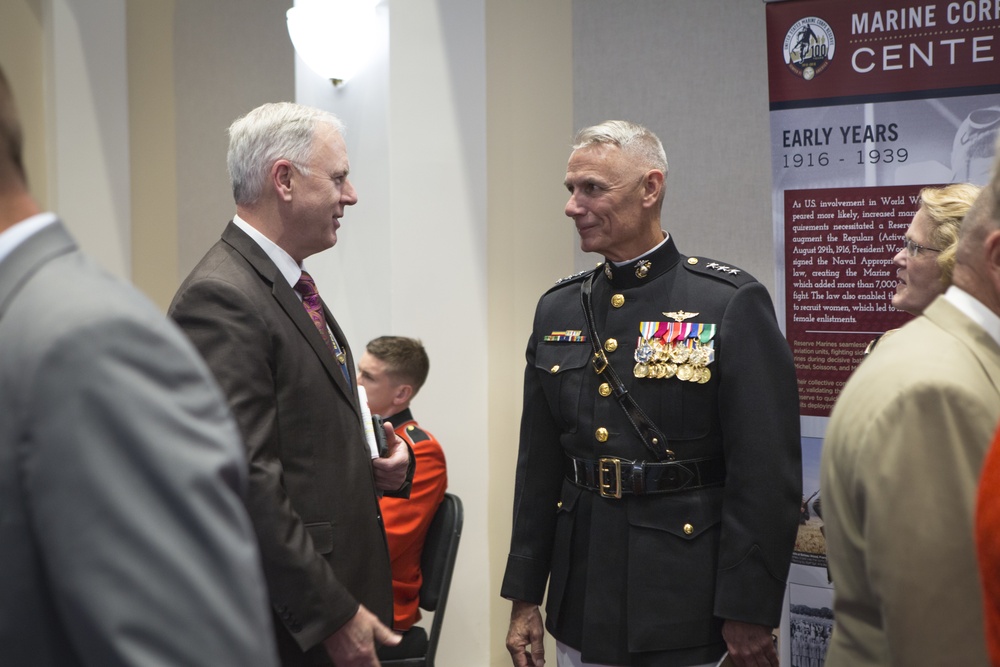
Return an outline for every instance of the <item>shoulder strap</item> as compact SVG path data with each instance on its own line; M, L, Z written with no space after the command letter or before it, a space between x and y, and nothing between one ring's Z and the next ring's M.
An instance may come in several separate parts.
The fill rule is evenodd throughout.
M629 394L603 351L603 345L599 338L593 315L591 300L592 282L597 274L596 270L591 277L581 282L581 299L594 353L591 362L594 371L607 380L617 401L626 415L631 425L643 443L655 457L657 461L671 461L675 459L675 453L669 449L669 442L662 432L657 428Z

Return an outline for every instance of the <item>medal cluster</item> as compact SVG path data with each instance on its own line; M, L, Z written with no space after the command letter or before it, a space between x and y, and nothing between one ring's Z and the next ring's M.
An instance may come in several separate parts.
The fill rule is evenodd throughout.
M715 325L708 325L692 323L676 323L643 322L640 326L641 335L638 340L634 357L636 363L632 372L636 378L659 379L669 379L675 377L679 380L703 384L708 382L712 375L708 365L714 361L714 341Z

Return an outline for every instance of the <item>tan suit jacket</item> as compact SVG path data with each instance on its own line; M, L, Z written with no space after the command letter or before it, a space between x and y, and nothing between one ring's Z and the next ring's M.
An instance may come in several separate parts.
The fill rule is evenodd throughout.
M829 566L835 590L835 629L827 656L826 667L941 665L987 666L980 582L977 571L973 529L974 502L980 470L1000 413L1000 347L988 333L941 296L922 315L885 341L857 370L843 390L832 414L823 450L821 480Z

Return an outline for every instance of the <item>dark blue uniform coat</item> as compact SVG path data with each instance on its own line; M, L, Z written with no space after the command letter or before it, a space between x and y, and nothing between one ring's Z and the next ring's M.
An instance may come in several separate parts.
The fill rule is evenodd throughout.
M670 238L652 254L622 267L606 266L559 283L540 298L528 347L511 547L501 595L540 604L549 580L546 627L557 638L582 652L583 660L626 665L688 665L716 659L725 651L720 629L725 618L773 626L778 624L801 504L801 466L797 388L792 355L779 329L767 290L747 273L706 259L681 256ZM725 484L690 491L605 498L566 479L567 455L588 459L655 460L630 425L614 395L604 396L590 359L593 354L580 291L583 280L592 280L593 311L602 344L613 338L618 345L604 345L609 360L636 401L667 438L678 460L724 457ZM685 322L717 325L711 339L715 351L707 383L634 376L641 322L674 321L667 313L686 311ZM572 332L580 331L585 340L573 340Z

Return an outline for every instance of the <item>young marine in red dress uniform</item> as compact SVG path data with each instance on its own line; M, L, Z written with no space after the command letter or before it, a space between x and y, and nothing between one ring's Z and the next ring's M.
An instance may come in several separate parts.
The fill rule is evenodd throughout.
M394 595L394 628L401 631L409 630L420 618L419 593L422 582L420 563L426 534L447 487L446 463L442 448L436 438L418 425L409 408L410 402L425 381L429 368L429 361L421 343L411 338L384 336L370 342L358 364L358 384L365 387L370 411L391 422L397 435L412 448L417 463L409 499L383 497L380 502L390 552Z

